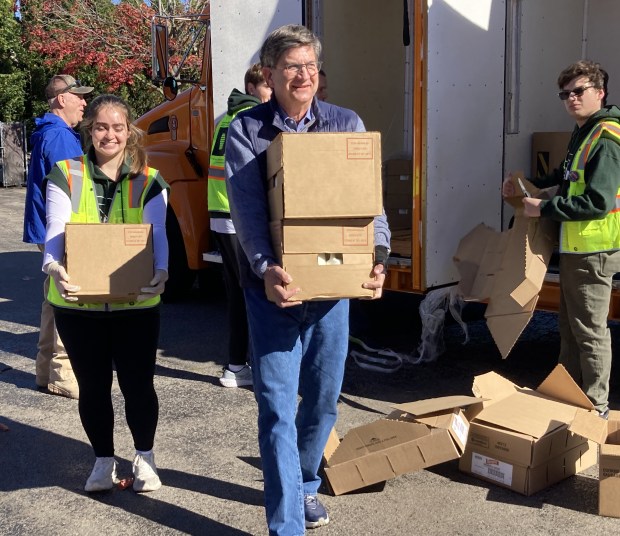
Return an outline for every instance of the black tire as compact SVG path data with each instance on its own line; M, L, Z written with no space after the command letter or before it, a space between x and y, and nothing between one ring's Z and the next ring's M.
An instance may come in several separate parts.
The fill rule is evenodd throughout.
M169 248L169 277L162 298L165 302L169 302L178 301L188 296L193 286L197 273L189 268L183 238L178 221L173 211L169 208L167 213L166 230Z

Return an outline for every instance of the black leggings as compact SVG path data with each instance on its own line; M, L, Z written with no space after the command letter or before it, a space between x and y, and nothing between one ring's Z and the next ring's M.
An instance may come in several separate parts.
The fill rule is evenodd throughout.
M159 307L127 312L75 312L67 309L53 308L58 332L64 343L79 386L79 413L82 424L97 457L109 457L114 455L113 429L114 425L114 412L111 393L114 367L116 369L118 382L125 401L125 415L137 450L146 451L152 449L158 418L159 406L153 383L160 322Z

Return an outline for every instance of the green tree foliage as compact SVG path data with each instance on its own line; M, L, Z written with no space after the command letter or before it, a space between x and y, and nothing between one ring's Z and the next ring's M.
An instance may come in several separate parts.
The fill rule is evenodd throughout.
M21 28L19 23L14 17L13 0L0 0L0 121L7 122L21 120L25 111L26 89L26 74L22 67L26 54L21 42Z

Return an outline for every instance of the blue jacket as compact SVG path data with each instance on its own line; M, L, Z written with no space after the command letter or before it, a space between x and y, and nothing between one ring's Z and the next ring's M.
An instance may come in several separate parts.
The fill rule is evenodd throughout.
M43 117L34 119L36 127L31 138L31 155L28 172L24 219L23 241L28 243L43 244L45 240L46 219L44 193L42 189L42 182L53 166L58 161L80 156L83 152L79 134L60 117L51 113L46 113Z
M249 267L244 256L240 256L241 268L241 286L262 286L262 276L268 264L276 264L269 228L269 212L267 196L266 165L266 150L275 137L281 132L291 131L285 124L274 96L270 101L238 114L229 127L225 158L226 180L231 212L239 240L249 262ZM312 132L365 132L363 122L355 112L314 98L312 106L314 120L307 125L306 130ZM386 217L382 215L375 218L374 224L375 234L375 245L389 249L390 241L390 233Z

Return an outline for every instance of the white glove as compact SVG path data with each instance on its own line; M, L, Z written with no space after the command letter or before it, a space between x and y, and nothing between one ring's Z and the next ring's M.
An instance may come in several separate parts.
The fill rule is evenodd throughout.
M78 301L78 297L67 294L70 292L74 292L79 291L81 287L69 284L70 278L65 269L59 262L54 261L46 265L45 271L49 276L53 278L57 289L65 301L74 302Z
M165 284L168 279L168 272L164 270L159 269L156 270L153 278L149 283L150 287L143 287L140 289L142 294L137 297L138 302L144 301L150 299L163 293L165 288Z

